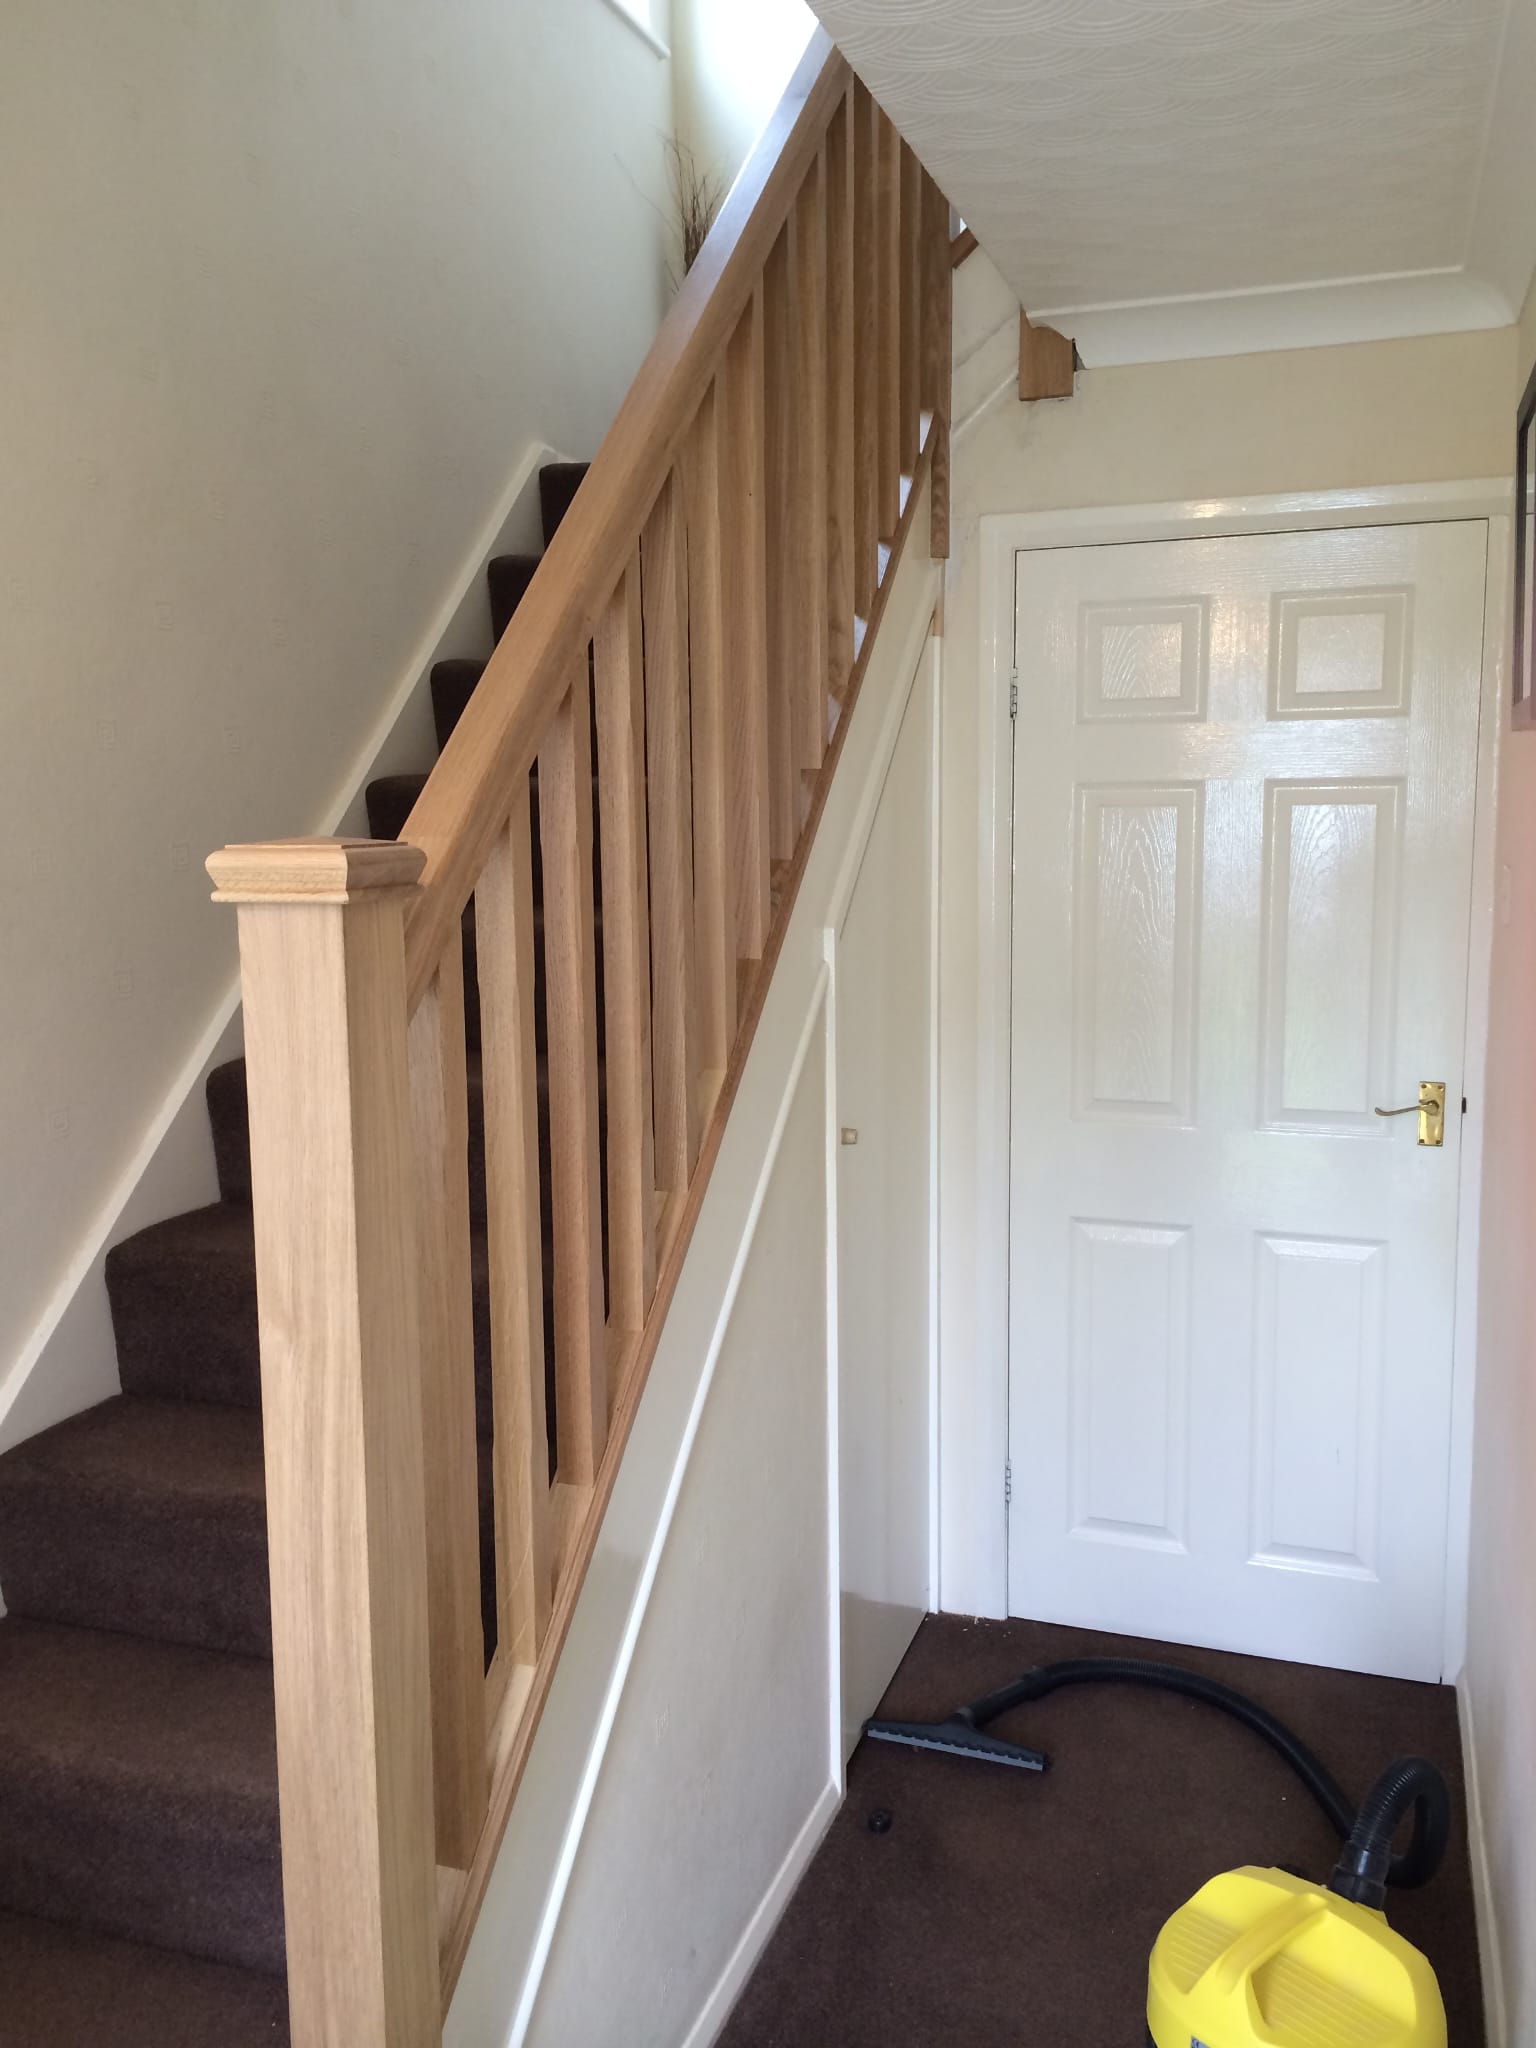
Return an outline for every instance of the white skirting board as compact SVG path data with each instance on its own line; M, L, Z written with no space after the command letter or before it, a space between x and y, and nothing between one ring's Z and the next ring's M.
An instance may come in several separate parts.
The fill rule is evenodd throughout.
M105 1255L114 1244L158 1221L216 1200L217 1187L204 1092L209 1072L242 1050L238 977L234 975L165 1095L149 1116L140 1144L111 1188L20 1354L0 1372L0 1450L119 1391L116 1354L104 1282ZM429 671L437 661L457 656L484 657L491 649L486 565L497 554L542 550L538 471L546 464L566 459L540 440L523 450L500 501L459 570L332 798L310 829L318 835L366 835L364 791L380 775L425 771L436 758Z
M683 2048L710 2048L723 2028L754 1967L777 1926L800 1879L811 1862L841 1804L842 1786L830 1782L804 1823L686 2039Z
M1504 1974L1483 1815L1483 1798L1476 1743L1474 1711L1465 1674L1455 1687L1461 1743L1467 1815L1468 1847L1479 1951L1487 2048L1524 2048L1509 2039Z

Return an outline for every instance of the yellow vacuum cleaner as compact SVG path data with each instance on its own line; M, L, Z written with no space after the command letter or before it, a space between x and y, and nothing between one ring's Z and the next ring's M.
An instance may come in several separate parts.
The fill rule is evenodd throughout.
M1312 2048L1446 2048L1446 2019L1436 1979L1426 1957L1390 1929L1382 1913L1275 1869L1242 1868L1211 1880L1167 1922L1155 1944L1150 1963L1147 2008L1149 2040L1158 2048L1271 2048L1271 2044Z
M1154 1945L1149 1967L1146 2037L1152 2048L1446 2048L1446 2019L1437 1983L1428 1959L1388 1927L1383 1909L1387 1885L1416 1888L1434 1876L1449 1834L1450 1799L1439 1769L1422 1758L1404 1758L1387 1766L1356 1811L1318 1759L1269 1711L1233 1689L1177 1666L1121 1658L1087 1658L1044 1666L936 1723L871 1720L863 1731L870 1738L1041 1772L1049 1763L1044 1753L987 1733L987 1724L1013 1708L1074 1683L1111 1682L1171 1690L1214 1706L1244 1723L1288 1761L1345 1841L1326 1886L1278 1870L1246 1867L1214 1878L1168 1920ZM1408 1846L1394 1854L1394 1838L1411 1813Z

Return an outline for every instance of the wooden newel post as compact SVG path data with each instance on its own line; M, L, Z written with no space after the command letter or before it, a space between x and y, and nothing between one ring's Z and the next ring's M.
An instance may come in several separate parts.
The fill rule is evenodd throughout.
M424 856L400 843L318 840L229 848L208 859L216 900L238 904L251 1133L288 1977L293 2048L421 2048L441 2041L435 1878L422 1428L403 923Z

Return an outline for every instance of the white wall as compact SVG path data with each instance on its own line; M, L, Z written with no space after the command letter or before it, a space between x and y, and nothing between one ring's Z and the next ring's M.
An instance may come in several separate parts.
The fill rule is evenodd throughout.
M1492 2048L1525 2048L1536 2039L1536 1596L1536 1267L1531 1256L1536 1200L1536 732L1510 732L1506 710L1499 770L1496 911L1493 945L1483 1202L1467 1664L1459 1688L1478 1829L1473 1862L1483 1910L1484 1962ZM1536 297L1528 300L1502 401L1512 449L1514 409L1536 357ZM1506 637L1503 699L1507 702L1509 649Z
M1001 1613L1006 1576L1002 1459L1006 1433L1006 1222L1006 1153L999 1150L1007 1082L987 1033L1007 955L992 945L992 804L1006 816L1008 790L993 783L997 736L981 724L991 619L983 617L978 528L983 514L1171 502L1496 476L1509 473L1513 329L1081 372L1073 398L1024 406L1008 391L982 404L1017 367L1016 313L982 253L958 272L956 418L975 418L955 444L952 558L947 577L942 746L940 1108L941 1347L940 1606L953 1611Z
M917 721L931 719L932 664L923 654L940 577L915 543L896 580L699 1219L447 2023L447 2047L704 2048L717 2030L840 1797L842 1764L838 1629L842 1527L834 1446L839 1402L834 1269L838 1065L826 941L842 918L917 675ZM927 1031L926 998L915 994L920 1043ZM855 1546L866 1559L882 1538L876 1529Z
M936 692L926 675L915 686L836 944L838 1341L842 1716L843 1754L850 1755L924 1615L934 1603L931 1499L936 1414L934 1401L935 1211L931 1188L936 1102L934 835ZM928 666L936 670L938 642L933 641Z
M85 1L62 8L21 0L0 12L0 447L0 788L11 868L0 914L6 1055L0 1070L0 1413L71 1297L69 1264L109 1226L136 1157L209 1052L234 982L234 921L209 904L202 857L218 843L326 828L346 802L349 768L386 705L410 682L421 637L463 585L531 442L591 452L653 335L662 305L670 69L602 0L450 0L431 11L389 0L219 8L200 0ZM193 1131L164 1199L174 1208L212 1185L206 1141Z
M676 129L679 139L693 152L700 170L728 190L782 96L817 22L803 0L670 0Z

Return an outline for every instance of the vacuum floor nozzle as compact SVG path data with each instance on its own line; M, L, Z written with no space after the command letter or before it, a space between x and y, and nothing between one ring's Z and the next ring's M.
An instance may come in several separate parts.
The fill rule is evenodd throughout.
M871 1719L862 1730L866 1737L914 1748L961 1756L1035 1772L1045 1771L1049 1763L1045 1753L986 1734L958 1714L942 1722L912 1722Z

